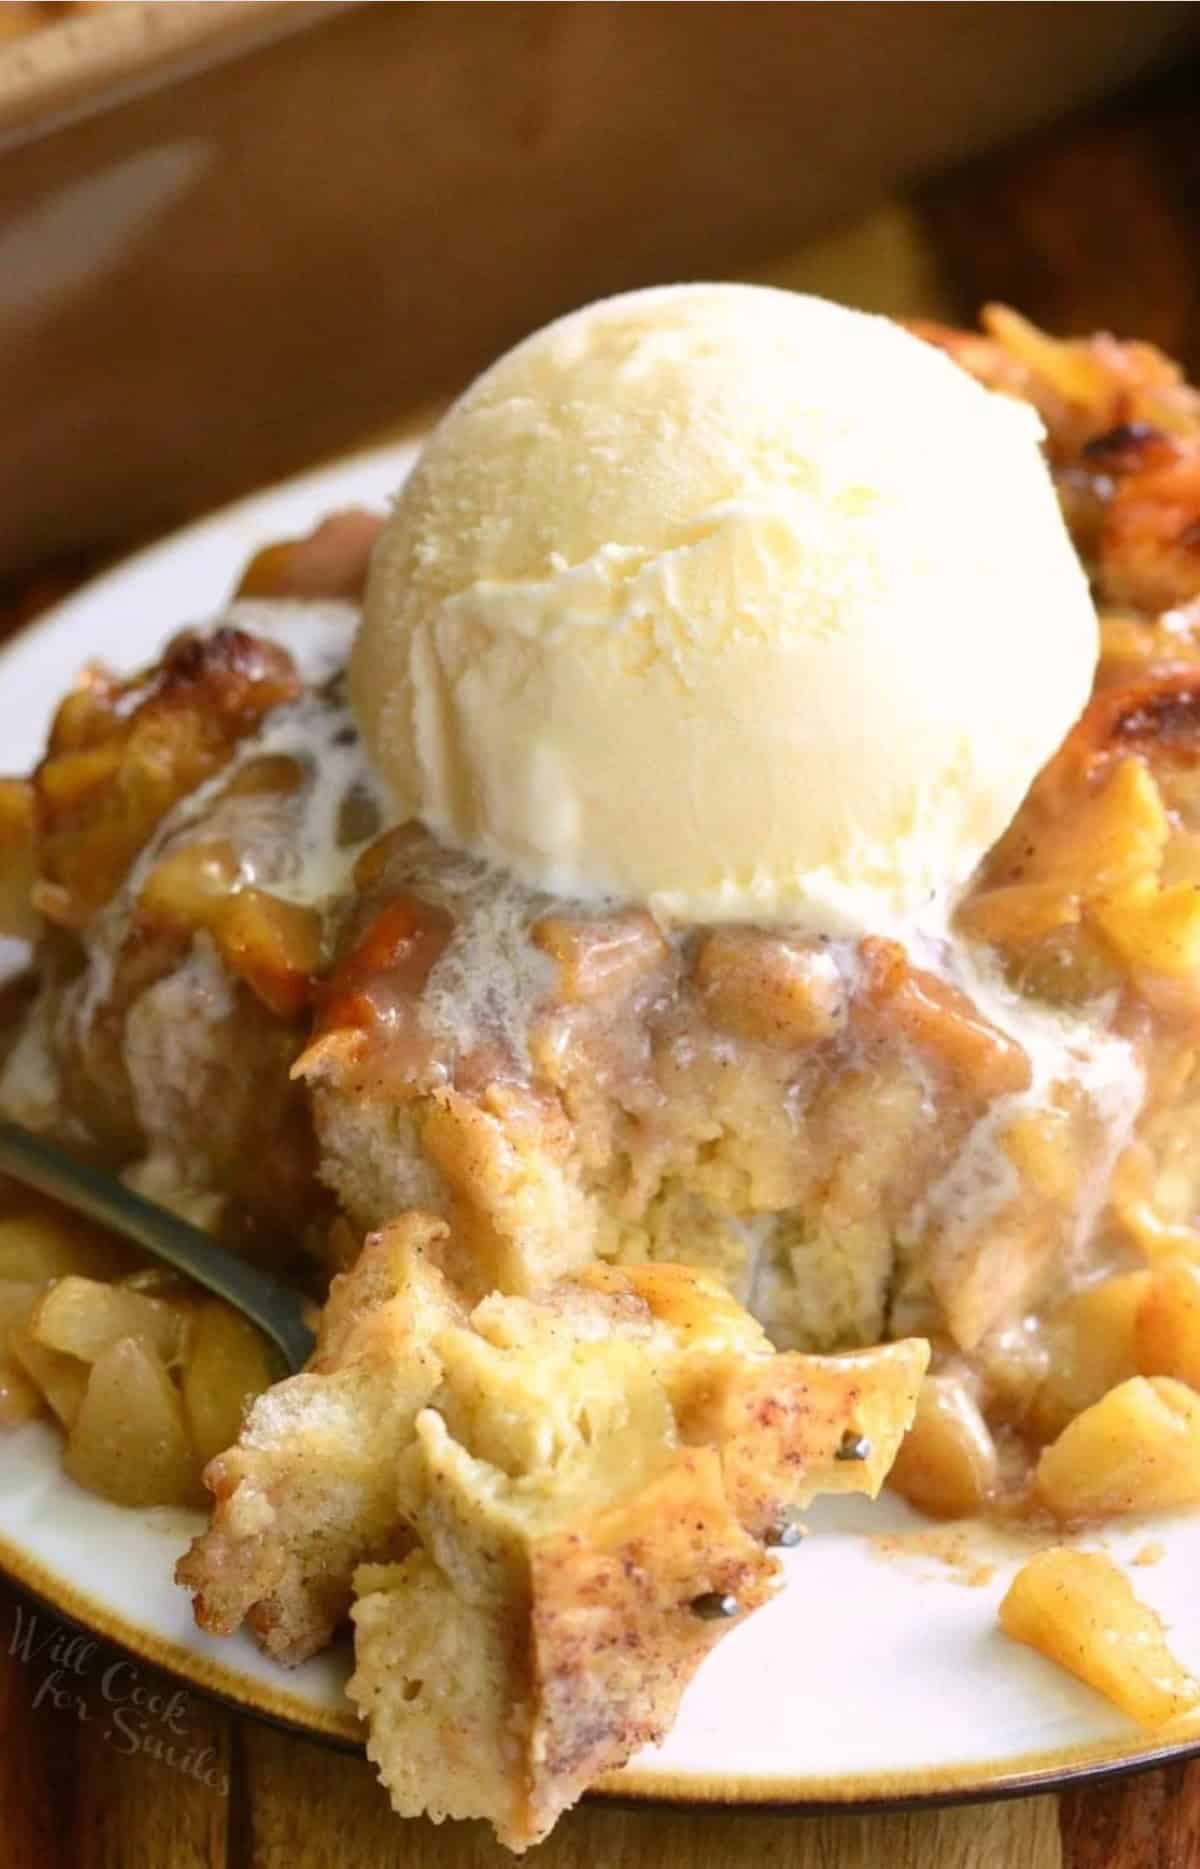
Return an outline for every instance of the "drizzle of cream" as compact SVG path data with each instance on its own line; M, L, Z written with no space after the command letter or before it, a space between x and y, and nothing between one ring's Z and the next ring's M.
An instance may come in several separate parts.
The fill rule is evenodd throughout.
M291 654L303 679L323 687L271 712L257 732L241 741L232 760L168 811L132 865L120 889L94 921L85 938L88 967L67 1014L84 1031L111 991L115 962L145 880L165 854L189 840L203 822L204 836L230 835L239 858L239 885L264 887L284 899L325 910L347 891L355 862L369 838L347 843L338 836L343 808L354 793L372 802L382 823L389 814L383 787L369 766L340 682L358 612L352 605L257 601L237 603L210 627L228 623L281 644ZM295 794L222 797L237 772L249 762L268 756L288 756L301 766L303 781Z
M1081 1192L1075 1215L1074 1247L1084 1246L1106 1201L1114 1165L1130 1137L1144 1098L1144 1074L1131 1045L1108 1029L1113 1007L1104 1000L1075 1013L1020 994L1007 984L992 953L952 936L915 958L959 988L989 1022L1023 1049L1032 1068L1029 1088L998 1099L973 1128L953 1163L916 1206L905 1225L905 1236L919 1238L932 1223L940 1226L948 1253L1000 1212L1017 1192L1017 1172L1002 1143L1005 1135L1018 1117L1044 1109L1055 1085L1074 1084L1086 1095L1107 1139Z

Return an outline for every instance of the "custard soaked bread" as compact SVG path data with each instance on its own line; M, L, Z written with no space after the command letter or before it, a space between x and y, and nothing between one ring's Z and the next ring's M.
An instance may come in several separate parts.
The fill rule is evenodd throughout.
M254 1404L238 1448L211 1464L214 1522L179 1567L204 1627L226 1633L246 1615L269 1653L293 1662L324 1645L354 1596L357 1669L349 1691L371 1726L370 1750L401 1814L489 1818L511 1848L535 1842L591 1781L667 1731L685 1684L714 1642L771 1594L780 1575L768 1548L799 1536L798 1512L820 1492L878 1492L915 1407L928 1348L910 1341L835 1359L774 1353L765 1334L713 1278L681 1266L618 1269L596 1264L531 1298L493 1294L465 1313L445 1275L447 1227L414 1215L369 1239L353 1271L335 1279L311 1368Z
M531 1291L591 1260L680 1260L711 1268L785 1345L827 1349L878 1340L896 1303L924 1329L944 1315L967 1349L1046 1281L1058 1229L1073 1223L1040 1205L1045 1242L997 1278L988 1261L998 1232L1013 1229L1025 1186L967 1213L930 1200L974 1136L980 1175L1006 1173L1008 1129L981 1138L979 1125L996 1113L1016 1125L1032 1108L1033 1063L1015 1035L1022 1006L996 982L991 996L1017 1013L1007 1033L957 988L886 939L825 943L795 932L737 927L664 934L642 910L596 915L506 886L501 901L483 873L409 828L373 847L359 868L360 896L332 971L312 1043L295 1068L311 1090L324 1174L355 1221L372 1227L415 1198L451 1216L463 1287ZM1111 1145L1084 1092L1068 1081L1040 1091L1062 1101L1061 1129L1079 1144L1062 1177L1091 1173ZM1124 1051L1086 1033L1098 1080L1109 1070L1118 1093L1128 1066Z

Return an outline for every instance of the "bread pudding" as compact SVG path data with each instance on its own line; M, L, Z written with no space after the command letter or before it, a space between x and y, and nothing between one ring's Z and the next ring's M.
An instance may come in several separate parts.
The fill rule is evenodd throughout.
M938 930L668 917L642 902L552 891L391 812L346 700L345 667L378 521L351 513L257 557L220 623L175 637L154 670L126 681L89 669L59 708L43 763L0 793L6 912L14 930L38 916L33 985L13 1015L0 1088L2 1112L87 1154L327 1297L312 1365L253 1401L236 1442L206 1465L212 1520L178 1568L205 1629L249 1628L281 1663L311 1656L353 1615L358 1664L350 1689L399 1812L488 1817L514 1849L536 1840L591 1781L664 1732L702 1655L777 1585L775 1557L816 1493L894 1484L927 1512L1034 1511L1065 1523L1157 1503L1137 1477L1200 1380L1200 1192L1192 1160L1200 1087L1200 400L1156 350L1107 337L1057 342L998 308L979 334L920 329L985 387L1039 411L1055 486L1101 613L1101 653L1093 696ZM1200 1502L1200 1424L1172 1471L1171 1504ZM1096 1439L1134 1450L1128 1486L1096 1488Z

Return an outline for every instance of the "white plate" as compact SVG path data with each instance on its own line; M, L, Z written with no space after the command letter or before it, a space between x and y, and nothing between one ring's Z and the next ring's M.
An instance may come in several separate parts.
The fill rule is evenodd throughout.
M998 1633L995 1608L1023 1552L975 1529L966 1535L967 1562L951 1564L928 1550L928 1526L887 1496L876 1506L847 1501L812 1512L810 1538L784 1556L788 1587L717 1648L685 1696L679 1719L662 1747L646 1751L604 1787L628 1796L838 1803L980 1794L1141 1763L1189 1749L1153 1743L1096 1695ZM173 1562L200 1520L180 1512L128 1512L83 1493L61 1474L57 1435L40 1423L0 1436L0 1566L63 1612L182 1676L247 1708L329 1737L353 1740L358 1729L342 1693L347 1656L337 1651L288 1674L265 1660L246 1637L217 1642L194 1629L187 1597L170 1582ZM0 655L0 699L5 769L19 770L36 759L53 706L82 661L97 657L127 671L152 658L170 632L219 610L248 555L262 543L299 531L341 504L382 505L412 464L413 448L391 446L313 473L232 507L115 569L37 622ZM1153 1537L1165 1547L1160 1563L1134 1571L1138 1591L1163 1615L1179 1658L1200 1674L1200 1514L1166 1523L1122 1527L1103 1541L1117 1559L1129 1559ZM901 1551L884 1554L876 1535L899 1534Z

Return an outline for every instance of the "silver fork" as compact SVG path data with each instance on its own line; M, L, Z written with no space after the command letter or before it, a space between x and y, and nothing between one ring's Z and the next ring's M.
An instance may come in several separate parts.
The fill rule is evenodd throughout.
M292 1372L304 1366L312 1351L315 1337L305 1321L301 1297L215 1242L209 1235L101 1171L77 1161L59 1147L13 1123L0 1122L0 1170L129 1239L236 1307L276 1344Z

